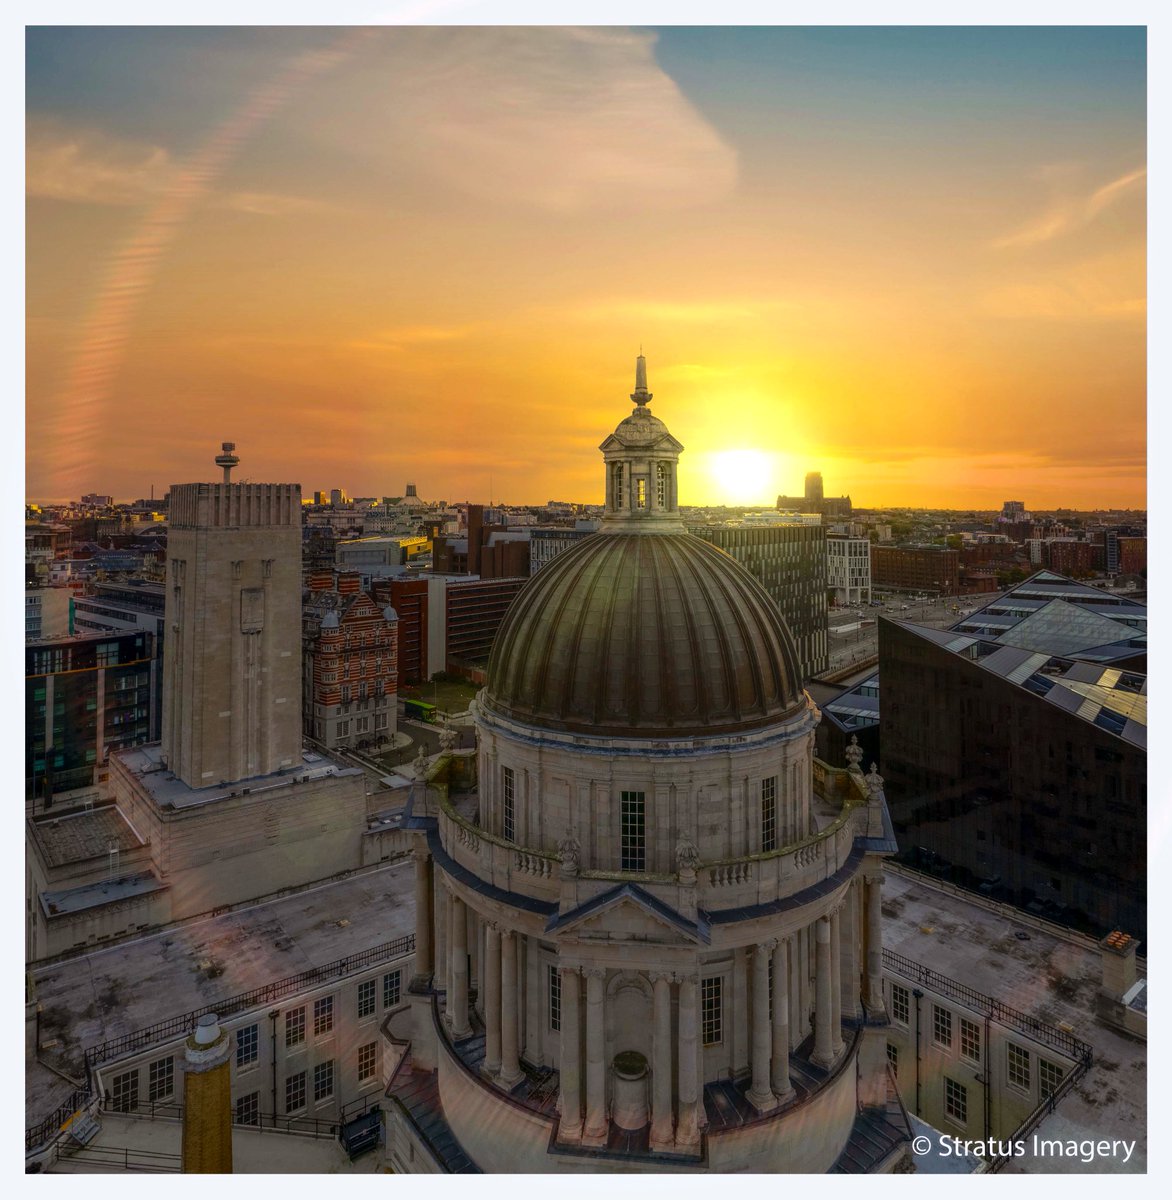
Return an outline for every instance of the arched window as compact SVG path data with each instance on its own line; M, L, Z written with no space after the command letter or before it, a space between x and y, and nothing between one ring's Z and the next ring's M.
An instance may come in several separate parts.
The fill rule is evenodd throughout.
M657 468L657 506L661 509L667 509L669 505L669 489L670 469L667 463L658 463Z
M622 508L623 504L623 463L616 463L613 467L613 507L617 510Z

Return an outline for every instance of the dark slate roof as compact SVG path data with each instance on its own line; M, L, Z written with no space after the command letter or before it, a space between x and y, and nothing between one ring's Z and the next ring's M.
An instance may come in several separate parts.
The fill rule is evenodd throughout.
M489 708L528 725L581 734L645 737L700 736L735 732L776 723L804 703L793 640L775 603L749 572L724 551L690 534L596 534L564 552L529 581L512 603L493 645L483 703Z
M481 1173L480 1169L467 1155L453 1133L444 1114L439 1094L438 1072L412 1069L398 1072L392 1082L388 1094L399 1103L446 1173Z

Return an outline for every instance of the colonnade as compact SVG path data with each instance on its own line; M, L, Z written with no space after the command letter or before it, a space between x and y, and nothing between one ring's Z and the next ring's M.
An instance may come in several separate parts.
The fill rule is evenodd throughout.
M863 1016L862 999L870 1015L883 1014L881 918L882 875L875 874L853 880L836 905L808 926L805 944L813 943L813 1065L829 1069L843 1053L842 1019ZM693 1150L698 1144L703 1121L700 975L703 963L693 971L648 970L652 996L651 1148ZM609 1129L606 1024L606 969L594 964L559 962L560 1138L594 1144L605 1142ZM760 1111L771 1111L795 1094L790 1077L791 994L804 1006L808 994L802 972L790 983L801 961L796 931L784 937L766 939L749 947L750 1083L746 1097ZM434 877L430 854L416 852L416 981L432 975L434 988L447 991L446 1016L453 1039L470 1036L468 912L462 899ZM475 956L485 1035L484 1073L507 1089L522 1079L517 933L496 922L481 919L482 941ZM672 1037L673 998L678 1017ZM799 1012L798 1038L806 1023Z

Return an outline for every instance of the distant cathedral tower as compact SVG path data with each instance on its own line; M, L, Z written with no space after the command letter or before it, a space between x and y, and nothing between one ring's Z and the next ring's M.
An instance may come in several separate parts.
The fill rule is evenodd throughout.
M299 484L231 483L230 471L239 461L230 442L215 461L224 471L223 482L173 485L170 496L165 634L162 744L169 770L194 790L272 773L301 760L301 672L300 639L301 497Z

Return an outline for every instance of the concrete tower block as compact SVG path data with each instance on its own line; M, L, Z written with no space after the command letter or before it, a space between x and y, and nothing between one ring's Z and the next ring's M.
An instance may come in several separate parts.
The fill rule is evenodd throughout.
M217 1016L209 1014L200 1018L194 1031L185 1042L184 1108L182 1146L182 1172L187 1173L232 1173L232 1112L230 1066L230 1034L219 1026Z
M169 769L190 788L197 789L269 774L301 762L301 501L299 484L222 483L175 484L171 490L163 696L162 744Z

